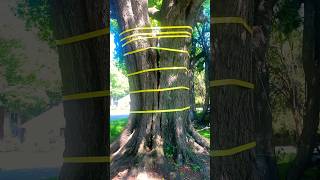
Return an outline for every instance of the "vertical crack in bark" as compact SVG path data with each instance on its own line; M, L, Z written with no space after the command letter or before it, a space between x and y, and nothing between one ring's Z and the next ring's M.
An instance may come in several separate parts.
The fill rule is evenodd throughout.
M156 62L157 68L160 68L160 55L158 51L156 53ZM156 74L157 80L157 88L160 88L160 81L161 75L160 71L157 71L157 76ZM160 104L160 92L157 92L157 98L158 102L157 107L159 110ZM160 123L160 130L161 128L161 124L162 116L160 113L159 117Z

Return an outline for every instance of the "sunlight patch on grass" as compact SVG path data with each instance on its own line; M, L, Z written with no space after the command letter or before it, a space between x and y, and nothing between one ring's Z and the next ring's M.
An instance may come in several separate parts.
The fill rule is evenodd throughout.
M206 138L209 139L210 139L210 129L206 129L202 130L198 131L198 132L201 136Z
M123 129L124 129L128 122L128 119L126 118L122 118L124 119L115 120L110 122L110 143L111 143L119 136L120 136L121 133Z

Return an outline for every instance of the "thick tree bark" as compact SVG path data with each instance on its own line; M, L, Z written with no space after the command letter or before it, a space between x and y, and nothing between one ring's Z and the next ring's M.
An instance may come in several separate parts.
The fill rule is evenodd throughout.
M64 111L66 120L64 157L70 157L109 156L109 132L107 129L109 121L109 97L104 97L100 98L96 98L80 100L64 101ZM100 91L108 89L109 83L109 34L99 37L58 47L59 59L62 77L63 87L63 94L67 95L88 92ZM109 20L109 3L105 0L70 0L68 1L60 0L51 1L53 26L56 39L62 39L102 29L108 26ZM80 163L74 164L68 163L64 163L60 173L59 179L73 180L86 179L109 179L109 165L106 163Z
M255 141L255 125L253 101L254 101L254 94L252 90L235 86L211 87L210 95L211 106L210 111L213 122L211 126L211 133L214 138L211 138L212 150L218 150L228 149ZM253 70L252 51L252 40L251 36L244 27L238 24L213 24L212 36L214 44L213 47L213 71L211 74L211 80L233 79L237 79L249 82L255 82L255 75ZM257 179L255 153L254 148L231 156L217 157L211 158L211 177L214 179ZM213 17L241 17L245 19L249 25L253 25L253 1L249 0L240 1L234 0L217 0L212 2L212 9Z
M269 92L270 94L269 75L269 71L267 65L266 57L269 46L270 36L272 29L273 8L278 0L256 0L255 3L254 28L253 45L254 43L254 62L256 69L257 76L255 84L255 99L254 104L255 110L256 130L256 140L257 144L256 151L256 158L259 175L261 179L272 180L278 179L277 174L277 168L276 163L274 157L274 148L272 144L272 112L271 110Z
M311 158L312 152L315 146L316 140L316 135L319 124L320 98L319 91L320 93L320 34L319 36L320 28L320 2L316 0L305 0L304 5L304 22L303 45L303 50L302 55L304 72L305 72L306 93L305 112L304 111L303 128L297 150L297 155L294 161L293 165L288 174L287 179L293 180L300 179L303 175L305 169L307 168Z
M168 175L169 166L167 157L165 155L165 149L173 148L173 159L179 164L190 160L201 165L192 150L193 145L188 141L191 139L208 148L209 146L207 142L200 138L191 125L188 111L181 112L152 114L130 114L129 120L129 124L116 142L111 145L111 151L113 159L111 166L111 176L115 177L120 171L129 170L127 176L136 176L141 172L155 172L162 177L169 178ZM189 66L189 56L184 54L165 51L148 50L130 55L126 57L126 63L129 73L157 67ZM131 94L131 110L149 110L182 108L190 105L190 95L188 91L182 90L176 91L169 91L157 93L147 93ZM154 89L181 86L190 86L186 79L189 79L187 72L180 70L173 71L164 71L143 73L129 78L130 90ZM126 0L111 0L112 9L116 16L122 30L138 27L150 26L148 11L148 1ZM196 0L180 1L164 0L160 14L160 21L162 26L171 25L191 25L193 19L190 15L197 12L200 8L201 2ZM187 50L190 42L185 39L161 39L160 41L152 40L139 40L126 46L125 52L157 45L159 43L160 47L182 49Z

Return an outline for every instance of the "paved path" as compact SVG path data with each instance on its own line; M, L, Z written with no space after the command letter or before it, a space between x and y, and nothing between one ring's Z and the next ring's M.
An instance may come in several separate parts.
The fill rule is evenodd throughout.
M59 173L59 170L62 164L62 150L58 151L42 153L22 152L0 152L0 180L54 180L53 177L57 177Z

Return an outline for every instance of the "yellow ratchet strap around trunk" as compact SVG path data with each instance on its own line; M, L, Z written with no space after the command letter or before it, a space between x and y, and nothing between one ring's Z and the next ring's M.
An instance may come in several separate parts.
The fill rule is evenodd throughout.
M165 35L187 35L191 36L191 33L187 31L172 31L168 32L164 32L150 33L134 33L136 34L129 35L125 37L120 40L121 42L127 39L132 38L139 36L150 36Z
M189 88L188 87L180 86L178 87L167 88L157 89L147 89L141 90L131 91L128 93L133 94L139 93L150 92L161 92L166 91L181 90L189 90Z
M63 96L63 100L67 101L70 100L76 100L92 98L103 97L109 96L110 94L109 90L106 90L102 91L97 91L93 92L81 93L76 94L68 95Z
M222 80L215 80L210 82L210 87L214 87L223 86L231 85L238 86L251 89L254 89L254 84L253 84L249 82L244 81L235 79L224 79Z
M222 150L214 150L211 152L211 156L216 157L231 156L247 150L254 148L256 146L256 142L252 142L250 143L238 146L233 148Z
M176 112L185 111L190 109L190 106L186 107L177 109L173 109L157 110L148 110L134 111L130 111L130 113L135 114L143 114L158 113L163 113Z
M158 71L171 70L184 70L188 71L188 68L184 67L165 67L161 68L157 68L147 69L139 71L132 73L131 73L127 75L128 77L140 74L148 72Z
M147 39L154 39L169 38L191 38L191 36L187 35L169 35L171 36L167 35L169 36L160 36L144 37L140 37L132 39L124 43L122 46L123 47L130 43L138 40Z
M108 156L93 156L91 157L64 157L63 159L65 164L66 163L109 163L111 162L111 158Z
M253 34L253 30L242 17L213 17L212 20L213 24L240 24L251 34Z
M191 31L193 30L191 26L163 26L159 27L140 27L128 29L120 33L120 36L126 33L134 31L143 30L153 30L168 29L190 29Z
M145 51L150 49L161 50L175 52L180 53L184 53L189 55L189 52L184 50L176 49L169 48L155 47L149 47L145 48L138 49L125 53L124 56L126 56L140 52Z
M108 27L106 28L95 31L78 35L71 37L59 40L56 40L56 45L64 45L73 43L89 39L97 37L104 35L109 34L109 29Z

